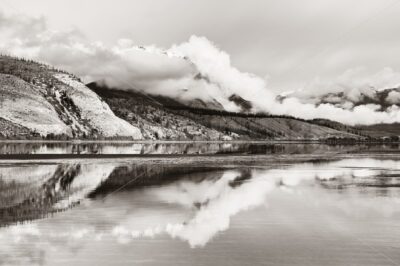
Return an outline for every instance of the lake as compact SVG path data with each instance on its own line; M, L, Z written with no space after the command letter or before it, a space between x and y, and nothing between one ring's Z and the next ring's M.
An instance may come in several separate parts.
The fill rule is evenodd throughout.
M382 144L341 145L329 145L317 143L286 143L250 142L166 142L153 143L149 142L140 143L118 142L112 143L90 142L77 143L67 142L54 142L50 143L42 142L38 143L26 142L0 142L0 155L15 154L95 154L133 154L137 155L156 154L249 154L308 154L322 152L350 152L395 151L400 152L400 143Z
M0 145L3 154L29 154L48 153L79 154L83 152L101 154L182 154L182 162L167 162L141 161L136 159L116 160L79 159L38 161L0 161L0 265L394 265L400 265L400 159L397 155L398 146L330 146L319 144L215 144L91 144L77 148L72 144L7 144ZM317 160L271 160L278 156L294 157L329 153L346 155ZM216 154L223 154L213 163L184 163L185 154L193 154L192 161L196 161L196 154L210 154L211 162ZM252 159L238 163L230 160L236 153Z

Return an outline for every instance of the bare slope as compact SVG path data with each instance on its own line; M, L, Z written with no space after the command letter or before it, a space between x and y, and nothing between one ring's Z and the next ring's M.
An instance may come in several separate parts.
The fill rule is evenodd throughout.
M71 135L71 130L67 125L62 122L53 106L45 99L44 95L39 88L28 83L21 79L11 75L0 74L0 88L1 92L0 97L0 115L3 119L15 124L23 126L42 135L46 135L52 133L59 135L64 134Z
M138 128L115 116L107 104L97 95L83 84L79 79L72 75L39 63L19 59L7 56L0 56L0 118L12 124L29 129L31 134L37 133L44 137L58 138L62 137L89 138L112 138L121 137L126 138L141 139L142 135Z

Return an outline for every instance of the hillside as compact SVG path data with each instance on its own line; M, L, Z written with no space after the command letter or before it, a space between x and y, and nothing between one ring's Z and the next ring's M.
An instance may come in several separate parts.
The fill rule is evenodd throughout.
M2 137L9 138L13 137L18 138L25 136L40 136L44 138L126 138L141 139L140 130L114 115L108 105L97 95L89 89L74 76L67 73L36 62L19 59L7 56L0 56L0 123L3 127L1 133Z
M229 140L238 136L231 134L225 134L222 132L205 126L187 117L170 111L166 106L175 106L185 107L185 105L173 99L160 96L158 97L153 97L140 92L133 91L111 90L106 87L97 85L96 83L91 83L86 85L99 95L111 108L116 115L132 124L140 129L143 136L147 139L186 140Z
M378 129L353 128L333 121L319 119L305 120L292 117L250 113L251 103L237 95L232 95L229 99L241 108L241 113L228 112L217 102L205 102L199 99L184 101L164 96L147 94L139 91L127 91L112 89L92 83L85 85L76 76L40 63L7 56L0 56L0 138L7 139L128 139L171 140L232 140L236 139L287 140L368 139L369 133ZM381 131L384 137L386 133L393 135L394 131Z
M377 124L366 126L359 126L359 128L370 135L370 136L378 138L381 137L389 137L400 136L400 123L395 123L391 124Z
M173 139L177 136L182 139L222 139L236 138L243 139L285 139L290 140L300 139L317 140L331 138L351 138L356 139L363 138L357 132L343 126L343 130L339 130L334 128L309 121L288 117L268 115L258 115L242 113L234 113L213 109L193 108L175 100L164 96L154 96L145 94L141 92L112 89L93 83L86 85L103 98L111 108L116 115L142 129L143 136L149 136L149 130L154 129L158 129L160 133L149 137L160 140L163 136L168 139Z

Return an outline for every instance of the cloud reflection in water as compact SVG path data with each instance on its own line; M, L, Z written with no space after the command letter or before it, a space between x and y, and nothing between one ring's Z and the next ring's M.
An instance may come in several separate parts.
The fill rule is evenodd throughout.
M0 229L0 262L4 261L8 264L31 262L46 253L75 253L82 247L96 243L108 243L112 241L123 244L128 244L143 238L158 238L166 236L187 242L190 247L203 247L219 234L228 230L233 217L241 212L269 204L269 196L276 194L300 197L308 202L325 206L332 206L341 213L327 213L327 217L334 215L368 215L372 212L375 217L388 217L399 215L400 195L395 186L399 185L400 163L394 160L350 159L322 164L299 164L270 169L241 168L234 170L204 173L204 178L200 179L183 178L165 185L146 187L113 194L106 198L83 201L81 206L50 218L30 223L13 225ZM80 193L73 193L73 200L83 200L91 190L101 185L115 166L100 166L84 167L82 172L71 186ZM389 192L381 197L365 194L366 188L374 192L385 190ZM7 254L14 254L22 250L27 252L18 255L19 261ZM337 193L346 188L346 194ZM55 204L61 205L63 201ZM394 185L392 190L389 185ZM383 184L382 178L386 178Z

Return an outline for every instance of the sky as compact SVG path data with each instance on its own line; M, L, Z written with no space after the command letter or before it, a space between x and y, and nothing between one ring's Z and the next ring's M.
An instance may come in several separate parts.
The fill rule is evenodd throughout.
M397 71L400 67L400 61L393 55L400 54L400 35L396 34L400 29L400 1L396 0L226 0L157 0L144 1L134 0L34 0L0 0L0 8L11 13L19 13L37 17L42 16L47 22L49 28L59 30L78 29L89 41L99 41L111 45L121 38L131 39L136 45L152 45L168 48L172 45L187 41L191 35L204 36L213 42L231 56L232 64L242 71L253 73L266 79L271 89L277 91L293 90L318 77L333 79L350 69L363 67L367 73L375 73L388 66Z

